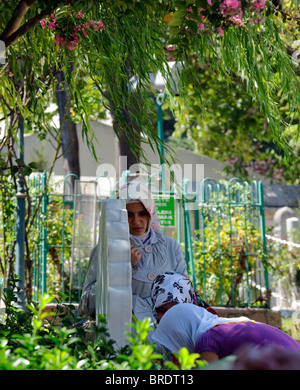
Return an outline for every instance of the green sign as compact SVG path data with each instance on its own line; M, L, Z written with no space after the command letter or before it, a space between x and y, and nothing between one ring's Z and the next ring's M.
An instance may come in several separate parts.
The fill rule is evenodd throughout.
M155 201L156 209L159 220L162 227L174 227L175 225L175 204L174 197L158 196L160 197L155 197Z

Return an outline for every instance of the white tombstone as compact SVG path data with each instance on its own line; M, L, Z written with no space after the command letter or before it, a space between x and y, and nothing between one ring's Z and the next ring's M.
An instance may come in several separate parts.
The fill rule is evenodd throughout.
M0 296L0 324L5 324L6 320L5 314L6 312L5 304L3 300L1 298L1 294ZM0 293L2 293L1 290L0 288Z
M5 56L6 46L4 41L0 40L0 64L4 65L6 62Z
M290 269L291 279L292 280L291 285L291 289L292 309L296 309L300 306L300 302L299 300L300 298L298 289L295 282L296 271L295 267L291 267ZM293 218L288 218L286 221L287 239L291 242L295 242L295 235L296 231L299 231L299 219L296 217L291 217ZM289 250L292 252L294 248L294 246L292 245L288 245ZM295 243L298 243L297 239Z
M277 210L274 216L274 227L273 232L274 236L284 239L284 240L293 241L293 238L291 233L293 229L299 228L298 218L296 218L296 212L291 208L286 206ZM283 287L281 281L278 281L276 288L276 303L275 305L280 308L293 308L297 302L298 296L297 289L293 283L291 284L288 293ZM292 279L294 274L294 270L291 268L290 270ZM293 246L289 245L289 250L292 251L292 247ZM289 261L288 257L285 261Z
M286 218L286 223L287 239L292 242L295 240L294 235L295 232L299 230L299 219L296 217ZM289 245L289 250L293 251L293 246Z
M286 206L277 210L274 215L274 227L273 232L276 237L281 238L287 239L287 231L286 220L289 218L295 217L295 211L291 208Z
M106 199L102 202L101 209L99 236L99 256L97 268L96 301L96 317L98 322L98 314L105 314L111 339L115 340L118 347L121 347L127 344L126 332L130 331L130 325L132 317L132 299L131 276L131 263L129 233L128 218L124 199Z

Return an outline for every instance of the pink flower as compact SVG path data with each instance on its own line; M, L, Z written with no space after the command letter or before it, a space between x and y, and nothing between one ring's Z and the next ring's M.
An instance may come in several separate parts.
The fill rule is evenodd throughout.
M88 35L87 30L92 27L96 31L100 30L104 30L105 26L102 21L89 21L82 24L80 23L76 24L75 22L73 25L74 32L71 38L67 37L65 32L61 34L63 35L57 34L55 36L55 44L65 46L70 50L74 50L78 46L79 38L77 34L81 32L86 38ZM50 15L40 21L40 26L44 29L48 27L50 30L54 30L58 27L57 18L54 17L54 13ZM76 16L78 19L84 17L84 15L80 10Z
M53 21L49 22L48 25L49 29L53 30L53 28L54 30L57 26L56 22L57 18L54 18Z
M221 2L220 9L220 11L224 18L225 17L226 17L235 13L236 13L236 10L240 8L240 2L237 0L224 0L222 4Z
M82 27L89 28L93 27L95 31L98 31L99 29L103 30L105 27L103 22L101 21L90 21L89 23L85 23Z
M265 5L265 0L255 0L253 3L253 5L256 9L256 11L260 11L260 10L264 9Z
M76 17L79 18L84 17L84 14L80 11L82 10L80 10L77 15Z
M66 43L67 48L70 50L74 50L78 45L78 36L75 34L72 35L73 39L73 40Z
M233 22L237 26L243 26L242 15L242 11L240 11L240 12L235 15L234 15L230 17L229 16L229 20Z
M47 27L52 30L54 30L57 26L58 24L56 22L57 18L54 18L54 15L55 14L51 14L51 18L53 18L50 22L46 17L46 19L42 19L40 22L41 25L44 30Z
M220 36L223 37L224 36L224 32L221 26L217 28L217 30Z
M103 30L105 27L103 22L102 21L98 21L96 22L98 29L99 29Z
M64 38L57 34L56 36L55 34L55 42L56 44L64 46L66 43L66 42L65 38Z
M207 2L211 7L213 5L211 0L207 0Z
M41 25L43 29L45 29L47 24L47 20L46 19L42 19L40 22Z

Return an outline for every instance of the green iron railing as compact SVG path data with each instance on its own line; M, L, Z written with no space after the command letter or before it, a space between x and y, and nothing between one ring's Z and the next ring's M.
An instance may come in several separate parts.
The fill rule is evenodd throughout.
M76 175L69 175L63 180L54 186L50 186L49 191L46 187L47 181L47 174L45 171L43 174L35 175L30 179L31 199L31 211L32 215L36 214L35 220L31 235L31 256L33 260L33 269L32 273L33 287L33 298L37 299L39 293L43 293L58 290L63 293L69 293L68 289L66 285L69 277L69 266L65 269L70 262L72 251L73 211L74 197L71 193L71 185L68 177ZM58 187L62 187L58 191Z
M212 179L207 178L202 181L200 193L187 192L188 180L184 179L182 185L182 193L179 197L174 190L154 192L154 196L166 195L175 198L174 209L176 224L173 228L163 228L164 232L175 238L182 245L190 276L199 293L212 305L231 306L254 306L258 304L262 290L268 289L268 274L265 262L267 251L265 235L263 192L262 183L247 183L235 178L224 184L219 183ZM70 191L66 191L67 180L63 181L62 188L59 193L45 193L36 223L36 241L34 259L33 283L35 292L44 292L55 284L59 290L69 295L69 299L74 302L79 301L83 282L91 250L96 243L100 212L100 203L105 196L101 195L100 186L97 179L87 182L78 181L74 195L70 195ZM43 192L45 183L41 180L31 184L36 190L36 200ZM128 171L122 174L122 183L128 180ZM110 196L116 195L113 187L110 192ZM264 306L268 306L268 302L264 302ZM56 263L54 253L57 257Z
M263 193L263 185L254 181L251 186L237 178L233 178L224 184L218 183L211 179L204 179L201 185L201 191L199 202L199 218L200 228L194 242L194 255L197 266L196 277L199 287L203 293L204 299L208 300L211 304L224 306L257 306L262 304L268 308L269 304L263 296L263 292L269 289L268 274L266 264L267 249L266 244Z

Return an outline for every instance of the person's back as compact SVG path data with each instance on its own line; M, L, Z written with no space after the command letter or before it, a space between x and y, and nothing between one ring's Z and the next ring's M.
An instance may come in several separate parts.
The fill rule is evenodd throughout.
M158 325L151 338L154 342L167 348L171 351L177 353L181 348L186 347L190 353L195 352L200 354L200 358L210 362L234 354L236 350L244 345L252 344L253 348L261 348L267 345L275 345L288 350L300 350L300 346L298 342L281 330L266 324L258 323L246 317L229 318L221 317L210 313L203 308L190 303L183 303L185 304L175 305L166 312Z
M270 325L258 322L241 322L237 323L220 324L210 329L199 339L197 341L194 348L194 352L202 354L204 351L208 351L216 353L219 359L232 355L240 348L245 345L251 345L253 349L258 349L269 345L273 345L288 350L300 350L300 344L290 336L279 329Z

